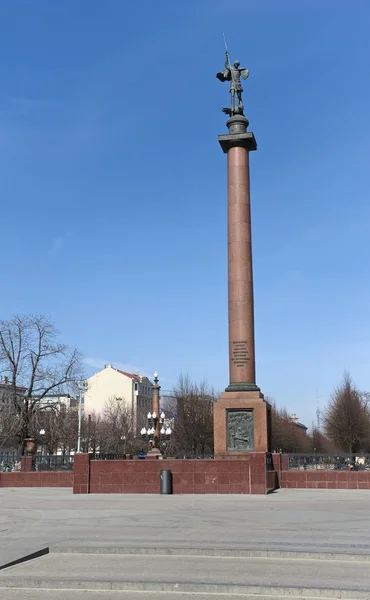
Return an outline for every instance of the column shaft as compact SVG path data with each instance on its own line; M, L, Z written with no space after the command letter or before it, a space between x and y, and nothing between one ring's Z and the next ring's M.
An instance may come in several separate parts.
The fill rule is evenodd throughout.
M253 275L252 262L251 218L250 199L249 162L249 152L247 148L238 145L229 147L227 154L228 160L228 299L229 321L229 362L230 384L239 383L255 384L255 356L254 323Z

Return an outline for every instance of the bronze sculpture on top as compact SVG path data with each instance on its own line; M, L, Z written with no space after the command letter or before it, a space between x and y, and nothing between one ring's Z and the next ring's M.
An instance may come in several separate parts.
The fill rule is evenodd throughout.
M244 110L242 99L242 95L243 89L241 83L241 78L245 80L249 77L249 71L244 68L240 68L240 63L237 59L231 67L228 49L225 50L225 69L217 73L216 77L222 82L226 81L230 81L231 108L222 108L222 111L230 116L239 115L244 115L243 109ZM236 94L238 102L237 106L235 106L235 94Z
M247 131L249 123L244 114L241 80L248 79L249 71L241 67L238 60L231 65L228 51L226 47L225 69L215 75L221 82L230 81L231 107L221 110L230 117L227 121L228 134L218 136L219 143L227 155L228 189L228 312L229 334L229 384L214 408L214 434L215 456L220 458L232 455L243 457L247 452L268 452L270 444L270 408L256 383L255 363L254 310L251 224L249 166L249 152L258 149L253 133Z

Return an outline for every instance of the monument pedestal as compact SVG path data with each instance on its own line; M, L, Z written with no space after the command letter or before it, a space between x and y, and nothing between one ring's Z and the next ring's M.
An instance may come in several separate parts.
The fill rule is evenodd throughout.
M214 458L246 458L252 453L263 453L270 452L271 442L271 407L260 391L227 391L222 394L221 399L216 402L214 406Z

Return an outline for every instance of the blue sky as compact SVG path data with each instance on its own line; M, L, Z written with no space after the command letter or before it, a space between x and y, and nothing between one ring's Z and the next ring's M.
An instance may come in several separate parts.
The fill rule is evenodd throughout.
M226 161L216 137L225 131L225 118L219 108L228 102L228 89L214 77L224 62L222 31L226 33L232 60L238 59L252 72L245 86L245 109L259 146L251 159L256 325L257 382L263 390L310 425L315 416L317 394L322 406L347 367L360 389L370 389L369 183L370 127L370 2L362 1L320 0L155 0L85 0L58 2L47 0L0 0L0 151L2 319L21 312L43 313L53 318L66 342L77 345L86 357L86 375L108 362L150 375L157 368L164 388L169 389L181 371L221 389L227 385Z

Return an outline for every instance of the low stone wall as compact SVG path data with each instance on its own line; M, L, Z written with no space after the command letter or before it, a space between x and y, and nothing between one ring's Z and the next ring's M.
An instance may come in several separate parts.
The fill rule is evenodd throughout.
M80 494L93 493L149 493L158 494L160 490L160 471L169 469L173 474L173 494L265 494L269 491L278 487L278 475L276 471L266 471L266 453L251 453L243 458L198 460L92 460L88 454L76 454L74 460L74 471L32 471L32 457L22 457L22 468L21 472L0 473L0 487L72 487L74 493Z
M32 471L30 472L10 472L0 473L0 488L3 487L73 487L73 483L74 475L73 471L50 471L36 472Z
M342 471L310 470L289 470L287 471L281 471L280 484L281 488L296 488L333 489L370 489L370 471L356 471L358 472Z
M335 470L313 469L302 470L298 469L288 469L289 463L289 455L273 454L273 464L278 476L279 484L281 488L290 488L305 489L309 488L316 489L370 489L370 471L351 471Z
M266 470L266 453L251 453L247 458L239 460L224 459L220 460L105 460L90 460L88 455L75 455L75 470L73 491L78 494L91 493L149 493L158 494L160 490L160 470L165 469L172 470L173 480L173 494L266 494L272 481L272 475L267 483Z

